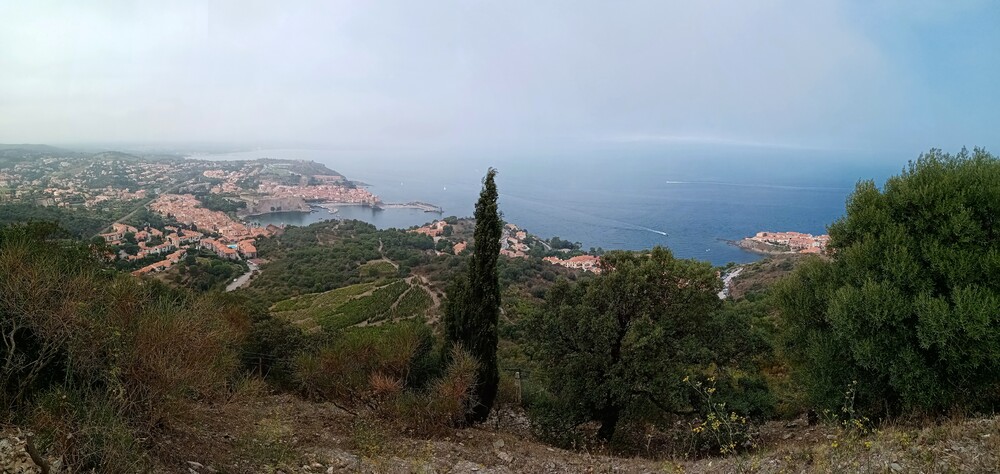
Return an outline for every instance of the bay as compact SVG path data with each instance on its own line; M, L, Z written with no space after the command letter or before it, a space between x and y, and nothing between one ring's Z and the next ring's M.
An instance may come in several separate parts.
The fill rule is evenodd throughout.
M891 164L874 164L863 156L832 156L810 151L741 150L736 156L731 149L719 152L689 151L680 158L637 151L548 157L542 161L498 156L378 156L323 150L262 150L196 158L231 159L275 158L316 160L354 180L363 182L386 202L426 201L443 207L444 215L471 216L488 163L497 163L500 206L506 220L542 237L558 236L592 248L640 250L659 245L668 247L679 257L706 260L716 265L756 261L762 257L727 243L764 230L821 233L844 212L846 200L858 179L882 179L891 173ZM312 213L278 213L256 217L257 222L303 226L326 219L349 218L369 222L380 228L406 228L435 220L439 215L412 209L387 209L378 211L358 206L340 206L335 214L321 208Z

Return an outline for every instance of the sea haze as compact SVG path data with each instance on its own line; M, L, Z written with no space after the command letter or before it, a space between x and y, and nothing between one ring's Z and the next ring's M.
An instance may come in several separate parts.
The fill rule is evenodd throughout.
M584 248L640 250L659 245L668 247L679 257L706 260L718 265L749 262L761 258L727 243L763 230L825 233L827 226L843 214L846 200L858 179L875 179L878 184L893 171L890 166L871 166L864 158L832 160L820 153L808 151L764 151L740 152L739 157L725 156L734 152L724 150L711 157L702 152L689 152L687 161L666 156L660 159L638 152L601 156L597 154L571 160L559 157L535 160L493 158L472 159L439 157L433 159L352 158L343 153L314 150L263 150L197 158L235 159L276 158L316 160L352 179L370 184L370 190L387 202L426 201L443 207L445 215L472 216L486 162L493 162L500 171L497 180L504 219L543 237L555 236L582 243ZM438 215L415 210L393 209L377 211L361 207L343 206L334 215L324 210L310 214L280 213L257 217L261 223L304 225L330 218L351 218L363 220L382 228L405 228L435 219Z

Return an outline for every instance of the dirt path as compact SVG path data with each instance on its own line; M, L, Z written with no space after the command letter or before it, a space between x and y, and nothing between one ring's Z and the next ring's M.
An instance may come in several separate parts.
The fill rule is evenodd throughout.
M422 275L417 275L422 284L421 286L430 296L432 300L432 305L426 312L428 316L427 319L428 324L433 324L439 321L441 316L441 311L442 302L436 292L434 291L426 277Z
M383 250L384 247L381 239L379 239L379 245L378 250L381 256L381 261L384 261L388 263L398 270L399 269L399 265L386 257Z

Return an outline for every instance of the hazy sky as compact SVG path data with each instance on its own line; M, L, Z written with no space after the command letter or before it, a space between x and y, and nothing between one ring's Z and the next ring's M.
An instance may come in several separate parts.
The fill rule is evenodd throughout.
M0 0L0 143L160 142L287 143L378 149L409 148L444 149L621 146L721 145L791 149L912 150L981 145L1000 150L1000 2L829 1L469 1L231 1L65 2Z

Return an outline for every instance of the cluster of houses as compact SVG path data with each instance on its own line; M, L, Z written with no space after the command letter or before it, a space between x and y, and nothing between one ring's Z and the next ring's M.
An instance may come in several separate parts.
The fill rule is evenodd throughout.
M277 198L301 198L310 202L321 202L362 204L376 206L382 202L379 198L364 188L354 188L339 184L329 184L338 182L342 180L328 175L321 175L321 177L313 177L324 183L311 185L289 185L268 181L262 181L259 185L257 191L262 194Z
M754 237L750 237L748 240L768 245L787 246L791 251L804 254L818 254L823 253L830 239L829 235L822 235L814 236L811 234L796 232L769 232L758 232Z
M449 226L444 220L438 220L413 230L412 232L421 234L426 235L433 238L443 236L445 227Z
M531 248L524 242L527 238L527 233L513 224L507 223L504 227L501 242L501 249L500 254L512 258L527 258L527 253Z
M241 257L247 259L252 259L257 257L257 250L252 239L247 239L239 241L235 243L227 243L222 241L209 238L201 239L200 248L210 250L221 258L229 260L239 260Z
M166 270L181 260L189 249L207 249L221 258L230 260L253 259L257 257L257 251L252 237L233 242L206 237L203 233L171 226L165 226L163 231L152 227L138 228L120 223L113 223L111 232L99 235L110 245L122 245L126 240L126 234L132 234L140 250L134 255L122 254L124 258L133 261L156 255L165 255L164 259L134 271L133 275L141 275Z
M186 254L186 249L181 248L167 255L165 259L146 266L132 272L132 275L138 276L151 273L167 270L180 261Z
M111 232L100 234L106 243L117 246L124 243L126 234L132 234L139 248L138 253L125 257L131 260L139 260L151 256L165 254L186 245L197 243L204 237L202 233L190 230L184 230L171 226L165 226L164 231L151 227L141 229L121 223L113 223Z
M566 259L562 259L552 256L543 258L543 260L549 263L574 269L578 269L595 273L601 273L600 261L600 257L589 255L581 255Z

